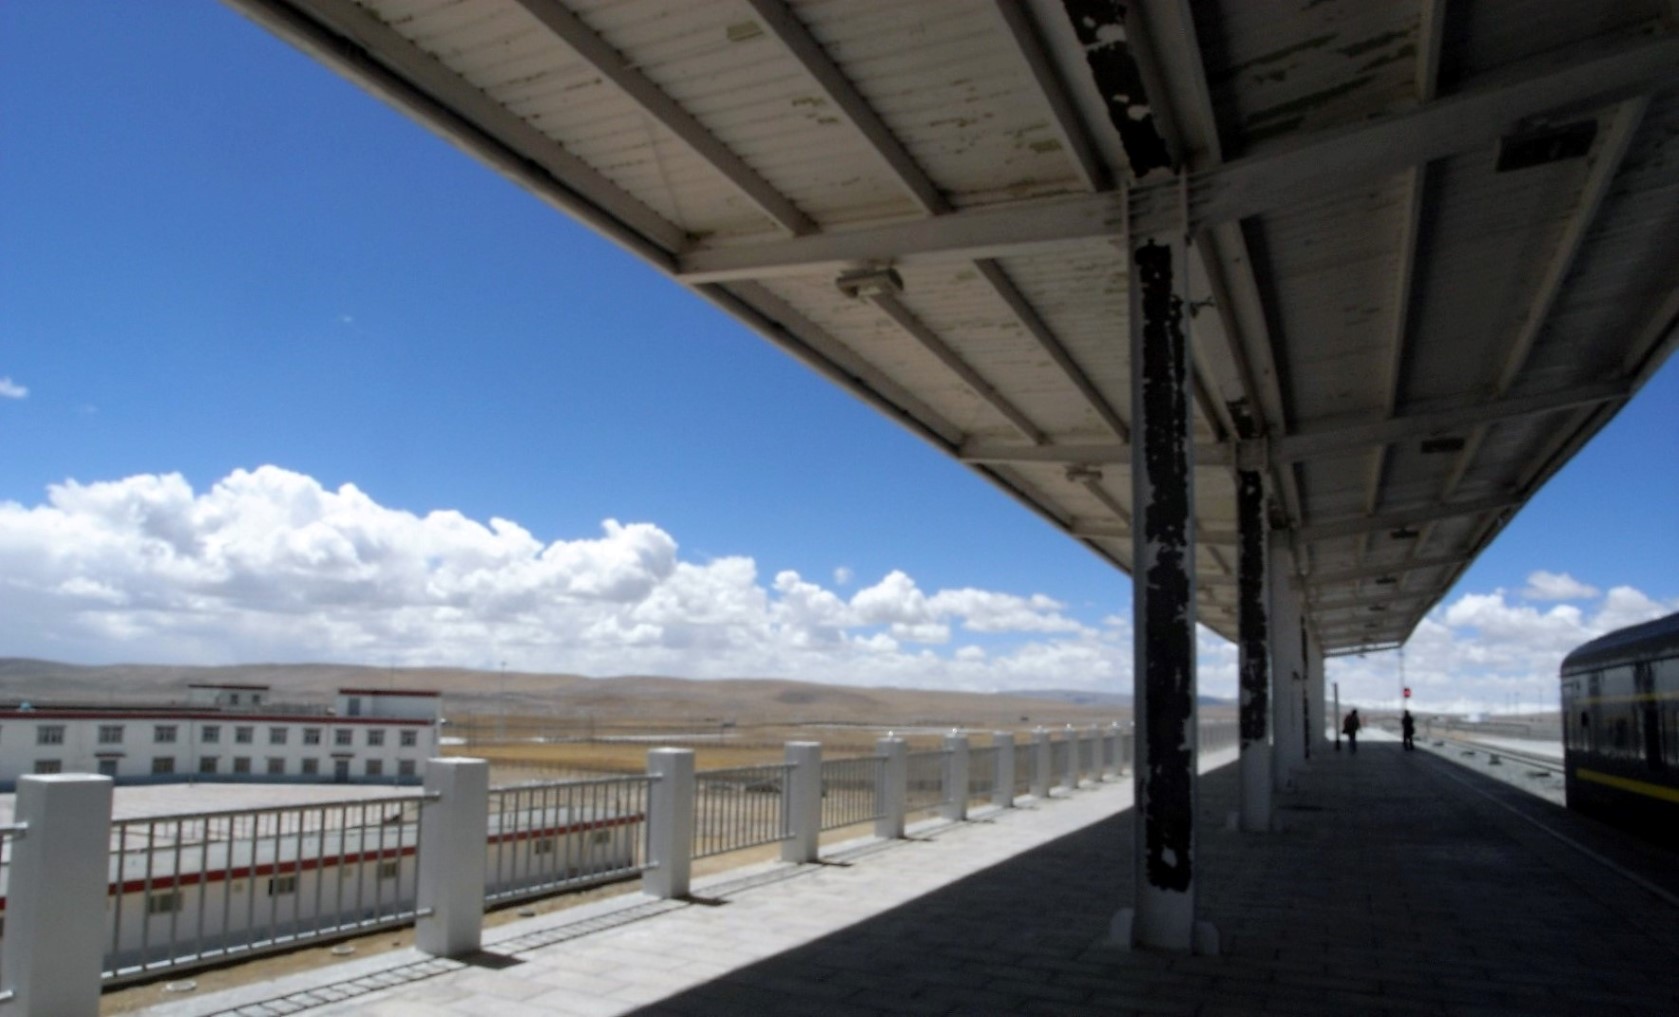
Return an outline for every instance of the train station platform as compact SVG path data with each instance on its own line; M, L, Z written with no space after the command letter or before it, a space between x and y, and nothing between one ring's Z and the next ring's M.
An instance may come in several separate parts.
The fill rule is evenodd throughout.
M1395 741L1365 741L1357 754L1320 752L1278 803L1283 828L1268 834L1237 833L1224 823L1236 800L1237 767L1225 764L1201 779L1200 910L1219 928L1222 950L1212 958L1129 952L1106 943L1109 921L1131 895L1133 826L1128 778L958 825L917 829L910 840L852 846L809 866L766 865L698 883L693 902L657 902L637 894L488 930L483 954L460 963L400 953L152 1009L165 1017L380 1014L425 1017L637 1014L646 1017L759 1014L859 1017L896 1014L1213 1015L1277 1014L1608 1015L1679 1013L1679 869L1671 853L1637 844L1431 751L1403 752Z

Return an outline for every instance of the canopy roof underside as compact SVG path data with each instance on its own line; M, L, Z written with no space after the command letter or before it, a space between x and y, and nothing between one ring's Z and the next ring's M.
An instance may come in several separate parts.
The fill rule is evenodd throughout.
M1330 654L1400 643L1507 521L1636 391L1674 347L1679 233L1679 6L1662 0L1447 0L1120 3L1104 0L229 0L239 9L665 271L977 472L1123 570L1131 564L1127 216L1181 223L1191 239L1189 307L1195 364L1197 584L1200 620L1229 637L1236 627L1234 462L1262 463L1271 484L1275 526L1289 530L1308 623Z

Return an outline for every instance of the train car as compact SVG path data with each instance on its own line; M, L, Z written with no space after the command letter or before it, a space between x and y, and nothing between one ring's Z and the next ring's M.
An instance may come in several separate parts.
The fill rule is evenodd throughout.
M1563 660L1560 676L1568 806L1669 846L1679 847L1679 618L1678 614L1616 631L1581 646Z

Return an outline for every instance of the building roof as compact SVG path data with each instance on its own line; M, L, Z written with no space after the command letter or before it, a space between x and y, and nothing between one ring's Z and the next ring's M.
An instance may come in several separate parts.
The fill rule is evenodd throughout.
M344 695L394 697L420 697L435 698L441 695L439 691L356 688L340 688L337 694Z
M1191 235L1189 313L1194 348L1196 581L1200 620L1228 637L1235 631L1234 461L1263 467L1274 495L1274 525L1288 532L1308 624L1331 654L1401 642L1517 510L1630 399L1672 351L1679 308L1679 44L1672 4L1650 0L1582 4L1568 0L1242 2L787 0L231 0L233 5L655 266L954 458L1120 569L1131 569L1129 275L1122 238L1128 219Z

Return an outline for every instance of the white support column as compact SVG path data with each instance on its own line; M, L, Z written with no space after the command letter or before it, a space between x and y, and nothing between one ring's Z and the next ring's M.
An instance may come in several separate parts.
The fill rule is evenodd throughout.
M1031 795L1040 799L1049 798L1052 779L1051 774L1053 757L1049 733L1040 726L1032 733L1033 761L1030 790Z
M954 731L944 738L944 747L949 754L946 775L949 785L947 792L948 800L941 809L942 818L954 821L964 821L967 817L969 778L969 740L965 733Z
M1239 763L1241 787L1238 817L1239 829L1250 832L1269 831L1272 826L1272 747L1269 736L1271 671L1270 666L1271 639L1270 602L1267 593L1267 510L1264 476L1257 468L1237 471L1238 577Z
M1147 222L1132 216L1128 221L1131 446L1134 682L1137 735L1135 774L1135 906L1116 914L1111 935L1120 945L1177 952L1217 953L1217 931L1198 921L1196 884L1197 742L1194 433L1189 317L1186 313L1188 243L1183 223Z
M791 839L782 842L781 858L784 862L810 863L818 861L820 844L822 788L822 747L820 742L790 742L786 744L786 762L792 765L787 792Z
M995 776L992 800L995 805L1005 808L1013 807L1014 801L1015 769L1015 742L1013 733L1000 731L993 734L993 744L995 751Z
M1067 748L1065 764L1059 778L1061 787L1069 791L1077 789L1078 784L1078 750L1079 746L1078 737L1078 732L1069 724L1062 735Z
M648 751L648 773L654 777L649 795L649 849L651 867L643 874L642 891L648 895L663 899L681 898L689 895L695 813L695 771L693 750L678 748L659 748Z
M480 949L485 896L486 844L488 833L488 762L478 759L449 757L426 760L423 789L439 798L423 806L418 852L417 905L422 914L416 923L415 945L421 951L440 957L460 957Z
M907 749L905 740L895 737L879 738L876 743L876 755L886 760L882 769L882 785L878 790L881 814L876 820L875 836L882 839L902 839L905 834L905 819L907 800Z
M112 787L109 777L81 774L26 775L18 778L14 819L26 827L14 840L7 891L6 934L0 949L0 974L15 996L7 1012L32 1017L95 1017L99 1011L103 946L105 942Z
M1290 585L1289 578L1293 573L1293 558L1287 531L1272 531L1269 540L1269 583L1271 602L1270 640L1272 668L1271 724L1272 728L1271 773L1273 789L1281 791L1292 787L1293 768L1297 754L1290 748L1299 744L1299 735L1295 727L1299 689L1303 681L1304 661L1301 651L1299 593Z
M1309 721L1307 728L1308 758L1312 757L1328 749L1328 727L1330 716L1326 700L1326 678L1325 659L1321 645L1315 637L1308 637L1307 691L1308 695Z

